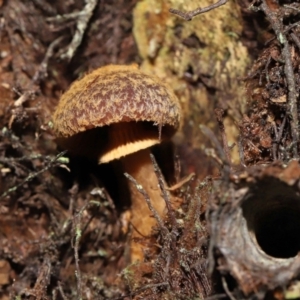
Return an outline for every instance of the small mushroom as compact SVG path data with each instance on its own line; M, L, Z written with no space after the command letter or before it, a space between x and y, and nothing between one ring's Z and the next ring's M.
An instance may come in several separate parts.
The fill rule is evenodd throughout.
M136 179L139 184L143 186L149 195L153 206L162 217L165 209L165 203L161 195L150 157L150 147L172 136L179 127L181 111L178 99L170 88L157 77L145 74L138 69L137 65L124 66L120 65L110 65L95 70L72 84L68 91L63 94L53 116L54 130L57 136L58 144L75 154L96 158L99 163L107 163L116 159L121 160L124 171ZM152 216L145 200L130 181L129 186L131 194L131 222L133 226L132 238L149 235L153 226L157 223ZM142 246L131 240L131 262L141 260L143 256Z

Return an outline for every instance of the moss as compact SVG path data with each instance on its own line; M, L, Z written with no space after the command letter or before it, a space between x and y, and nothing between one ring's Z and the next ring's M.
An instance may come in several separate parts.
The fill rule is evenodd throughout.
M199 137L198 124L205 124L216 130L213 116L215 107L223 107L227 112L225 121L229 143L236 142L238 131L234 123L239 118L238 109L242 111L246 103L244 92L241 88L238 79L245 75L249 60L247 50L241 43L239 38L242 32L241 16L239 7L234 0L219 8L196 17L190 23L166 12L170 7L186 11L196 9L200 4L178 0L158 1L144 0L139 2L134 11L134 34L140 54L143 59L142 69L150 73L154 73L162 78L171 85L179 97L185 116L185 121L182 128L182 132L178 134L186 138L179 138L180 144L186 143L193 144L196 149L205 141L203 137ZM159 46L155 56L148 54L154 39ZM215 2L213 1L201 1L202 7ZM161 18L157 24L156 11L160 11ZM194 126L188 125L192 119ZM233 159L237 161L237 152Z

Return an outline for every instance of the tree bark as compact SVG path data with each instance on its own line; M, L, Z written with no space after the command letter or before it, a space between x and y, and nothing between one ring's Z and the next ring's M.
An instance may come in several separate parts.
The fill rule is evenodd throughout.
M225 110L224 124L229 146L237 142L238 130L235 124L241 117L246 103L246 97L239 81L245 74L250 61L247 50L242 44L240 38L242 30L242 19L239 5L234 1L230 1L221 7L201 15L195 17L189 22L171 14L168 9L173 8L185 11L196 9L200 5L192 1L183 2L178 0L144 0L138 3L134 11L134 35L142 61L141 67L144 71L158 75L174 89L180 100L184 114L181 130L176 135L173 140L177 146L182 162L184 173L196 172L200 178L212 173L215 168L211 161L205 157L204 150L211 146L209 142L199 129L199 125L203 124L209 127L217 134L218 130L216 120L214 116L214 109L218 107ZM238 150L236 146L231 152L233 162L239 162ZM201 7L214 3L216 1L201 1Z

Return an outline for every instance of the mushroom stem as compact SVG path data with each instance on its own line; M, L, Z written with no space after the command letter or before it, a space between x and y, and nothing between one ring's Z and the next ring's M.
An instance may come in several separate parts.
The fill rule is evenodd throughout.
M150 156L150 150L147 148L122 158L122 163L124 171L132 176L145 190L149 196L153 206L160 216L163 216L165 208L165 203L161 195L157 179ZM150 235L152 227L156 225L156 220L152 215L144 198L138 191L135 185L131 182L129 182L129 187L131 194L131 199L132 203L131 210L132 212L131 221L133 228L130 245L131 251L131 262L142 260L144 255L143 252L143 245L135 242L134 237L146 237Z

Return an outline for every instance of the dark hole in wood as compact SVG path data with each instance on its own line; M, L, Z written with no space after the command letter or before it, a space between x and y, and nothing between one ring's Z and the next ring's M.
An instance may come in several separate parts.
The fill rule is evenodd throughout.
M300 249L300 198L296 191L291 187L277 180L269 180L260 183L254 190L250 190L242 206L243 211L243 215L247 222L247 226L250 234L260 248L267 254L275 258L288 258L296 256Z

